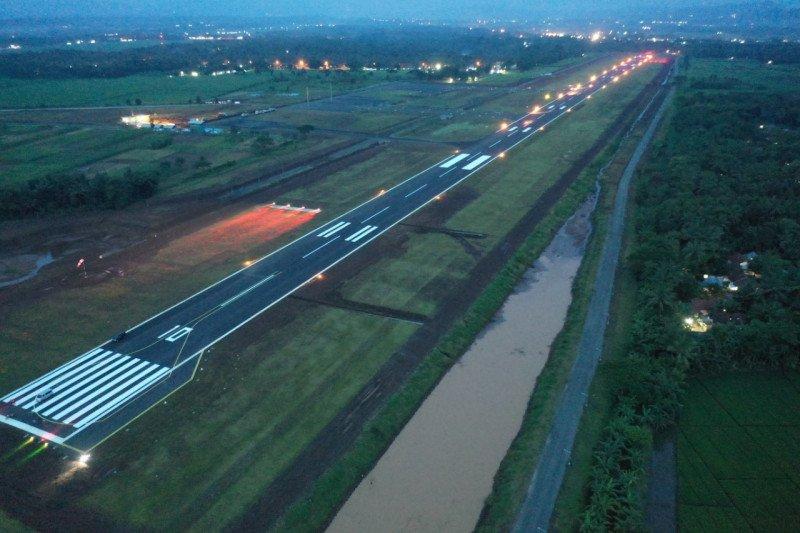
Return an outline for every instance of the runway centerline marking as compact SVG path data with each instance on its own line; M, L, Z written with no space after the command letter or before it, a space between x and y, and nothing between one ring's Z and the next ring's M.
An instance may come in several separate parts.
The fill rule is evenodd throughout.
M387 206L363 220L362 219L361 223L365 223L375 217L389 209L392 206Z
M327 241L323 244L317 247L311 251L301 257L305 259L317 252L319 250L330 244L340 237L341 236L337 236Z
M414 190L407 194L406 194L404 198L408 198L413 195L417 192L426 187L427 187L428 184L423 184L423 185Z

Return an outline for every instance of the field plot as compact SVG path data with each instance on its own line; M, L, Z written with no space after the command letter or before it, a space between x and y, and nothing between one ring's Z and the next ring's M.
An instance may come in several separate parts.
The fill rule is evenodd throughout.
M337 308L290 298L206 353L194 381L147 413L117 437L105 443L80 481L84 493L74 509L116 524L144 527L157 515L165 528L221 529L231 524L416 331L418 324L390 316ZM380 149L370 158L316 180L299 181L297 187L276 197L276 202L323 208L310 222L305 215L263 226L266 207L245 211L171 241L151 243L151 251L129 262L114 259L103 265L123 268L124 277L92 271L86 284L31 299L23 306L0 303L0 352L16 354L14 360L4 360L0 383L7 390L92 344L219 279L243 263L266 252L423 169L450 152L446 147L399 145ZM580 155L602 137L603 131L655 73L642 68L625 84L589 101L605 111L601 120L592 105L581 107L557 125L569 129L570 150L557 150L564 138L549 133L516 149L513 155L463 184L376 244L376 253L357 255L336 287L345 300L431 316L479 259L500 241L556 178L581 159ZM196 150L207 155L212 169L232 158L246 166L248 146L238 139L208 138ZM177 140L166 148L138 147L113 162L146 160L151 150L161 161L190 150ZM25 485L35 498L49 498L17 470L4 473ZM465 229L485 236L465 241L446 232ZM427 225L444 229L444 233L425 231ZM324 294L326 279L313 286ZM549 158L552 163L534 164L538 158ZM58 332L46 326L58 322ZM210 243L201 250L195 243Z
M0 108L72 107L77 106L119 106L132 105L138 100L144 105L167 104L184 104L220 98L251 100L276 105L305 100L307 90L311 98L319 98L391 78L398 79L405 75L381 72L375 73L338 73L326 74L317 72L270 71L261 73L245 73L217 76L170 76L166 74L138 75L119 78L63 80L39 80L0 78Z
M800 69L792 65L774 65L766 66L761 62L746 60L727 61L712 59L700 59L692 58L691 66L686 72L688 84L691 88L707 91L718 91L726 93L735 92L742 92L747 93L764 91L794 93L794 88L800 81Z
M320 129L344 130L357 132L372 133L379 131L410 118L401 114L358 111L357 113L347 112L322 111L304 106L294 106L287 108L283 108L273 113L262 115L262 120L279 122L295 126L308 124Z
M80 172L90 175L103 173L112 178L121 176L127 171L152 173L158 176L158 194L165 196L187 193L205 188L235 184L248 179L281 172L299 161L311 158L347 141L346 137L330 134L294 138L280 135L272 135L272 145L266 151L255 151L252 146L256 136L250 134L217 136L161 134L119 128L58 126L54 127L8 125L0 136L0 165L7 179L4 185L14 185L53 175Z
M253 323L232 341L214 347L203 361L197 378L184 391L168 400L169 409L155 409L143 417L147 427L131 443L128 432L104 445L96 472L120 468L126 475L88 482L92 488L80 506L115 521L143 525L157 514L176 527L191 518L204 527L217 527L238 515L416 329L415 323L286 301L280 312ZM19 307L0 305L4 327L0 337L1 352L19 354L12 360L4 359L0 382L4 389L53 365L66 356L162 309L165 302L175 302L290 239L311 224L316 225L442 158L442 149L416 150L409 165L409 151L396 148L297 191L307 202L319 197L328 203L311 222L309 214L262 207L240 213L156 247L151 256L130 263L112 259L104 266L124 270L124 276L109 276L91 269L88 285L58 292ZM46 324L59 322L58 331L49 331Z
M800 504L796 497L800 484L800 446L797 441L800 436L800 389L797 374L732 373L728 375L698 378L691 382L679 427L678 450L679 497L678 505L679 527L684 531L739 531L743 529L758 531L792 531L800 519Z
M498 161L443 197L443 208L451 203L455 206L444 221L436 221L449 230L467 232L481 237L467 239L467 246L453 237L442 235L411 235L402 255L381 259L376 268L370 269L345 284L342 294L351 299L377 305L390 305L405 311L431 315L448 296L448 290L465 277L478 259L502 241L506 235L522 218L541 195L590 148L630 102L655 75L657 67L639 70L631 80L609 92L599 94L585 106L577 110L535 141L521 145L511 153L506 161Z

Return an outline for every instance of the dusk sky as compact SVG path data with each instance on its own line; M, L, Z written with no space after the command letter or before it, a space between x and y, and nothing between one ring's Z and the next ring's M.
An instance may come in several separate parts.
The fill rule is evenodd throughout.
M100 17L115 16L150 16L154 14L186 16L218 15L251 17L260 15L295 16L383 17L459 19L482 17L518 17L539 18L543 16L571 15L588 12L634 12L656 8L727 4L736 3L736 0L666 0L659 2L648 0L508 0L501 2L490 0L409 0L398 2L377 2L370 0L118 0L2 0L4 15L11 17L41 17L86 15ZM787 5L797 5L794 0L785 0L777 3Z

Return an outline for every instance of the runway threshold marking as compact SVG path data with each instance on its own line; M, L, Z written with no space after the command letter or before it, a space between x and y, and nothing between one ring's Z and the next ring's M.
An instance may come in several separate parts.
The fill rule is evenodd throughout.
M257 314L242 322L218 337L196 353L194 357L190 357L173 367L155 371L151 377L123 386L130 388L112 393L118 395L99 401L104 402L99 408L86 413L83 418L75 418L73 421L77 430L68 436L60 436L43 429L14 418L0 414L0 422L7 424L57 443L62 444L93 423L99 418L110 416L128 402L138 397L145 388L149 386L165 373L179 367L193 359L207 348L238 329L301 286L300 284L265 307ZM44 384L47 379L52 379L72 371L71 377L75 377L76 366L99 354L103 357L109 357L101 346L90 351L26 385L1 399L7 403L20 395L23 389L35 389L37 385ZM361 234L355 237L360 240L370 234L372 238L366 239L333 263L328 268L340 262L356 251L364 246L378 235L386 231L399 222L394 222L377 232L377 226L364 228L357 233ZM195 296L217 286L246 269L241 269L179 302L128 330L128 332L144 324L153 320ZM486 160L493 160L493 156L483 156L487 158L474 165L466 165L472 168L465 176L461 177L447 187L445 191L457 185L476 172L482 169ZM288 243L257 261L262 261L283 249L300 240L317 232L329 232L330 228L326 230L315 229L310 231L295 241ZM536 125L537 131L542 129L566 113L553 113L553 117L540 127ZM532 133L515 140L508 150L512 149L532 135ZM423 171L408 178L390 189L395 189L415 178L426 171ZM400 219L404 219L426 205L429 201L417 207ZM372 200L368 200L343 214L340 218L354 211ZM247 289L227 302L227 303L253 290L255 286ZM39 399L45 401L52 399L49 391L46 396ZM129 368L126 361L130 361L130 356L123 356L129 358L121 363L125 368ZM479 152L465 160L467 162L479 156ZM425 170L429 170L439 165L447 163L448 159ZM339 222L332 225L344 227L344 223ZM268 281L262 279L256 286ZM281 273L276 271L270 278ZM604 84L600 89L596 89L595 92L606 87ZM133 368L140 368L135 362ZM588 94L585 99L589 98L592 94ZM123 357L121 353L118 358ZM79 416L74 414L68 416ZM556 106L551 105L550 109Z
M31 412L48 421L80 427L96 420L165 374L170 368L152 362L109 350L95 349L76 360L61 366L37 380L4 397L2 401Z
M337 236L327 241L323 244L317 247L301 257L305 259L312 255L321 249L330 244L340 237L341 236Z

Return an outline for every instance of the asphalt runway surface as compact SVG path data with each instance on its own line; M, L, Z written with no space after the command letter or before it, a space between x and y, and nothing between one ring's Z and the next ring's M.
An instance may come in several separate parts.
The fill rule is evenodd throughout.
M496 160L504 158L509 150L539 133L552 122L571 112L573 108L591 98L593 94L625 78L627 73L646 59L637 55L630 63L618 66L567 92L556 94L536 108L465 150L456 153L385 191L378 191L373 198L212 285L128 330L121 338L111 339L44 375L0 398L0 422L59 445L86 453L191 379L204 351L324 272L368 245L394 226Z

